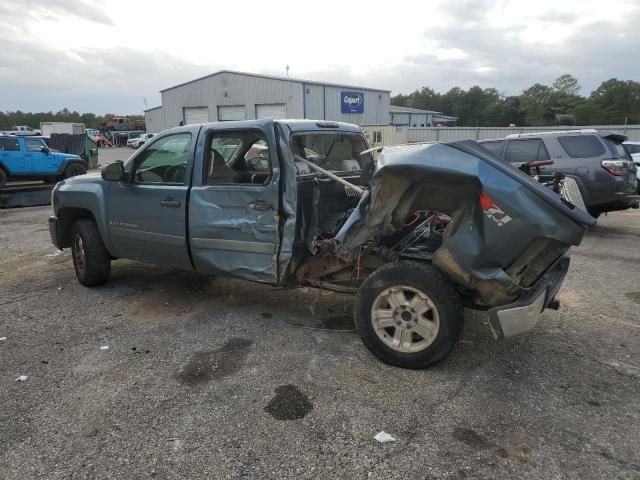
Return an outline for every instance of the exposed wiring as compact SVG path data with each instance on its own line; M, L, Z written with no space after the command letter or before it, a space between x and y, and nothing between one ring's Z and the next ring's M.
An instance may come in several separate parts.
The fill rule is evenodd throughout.
M408 223L403 224L404 227L408 227L416 223L421 217L421 213L418 211L415 212L415 217Z

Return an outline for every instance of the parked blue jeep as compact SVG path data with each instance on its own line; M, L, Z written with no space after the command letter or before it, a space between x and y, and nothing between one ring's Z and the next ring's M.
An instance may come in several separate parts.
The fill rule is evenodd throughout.
M13 136L0 136L0 188L2 188L8 180L39 180L52 181L84 174L87 172L85 161L78 156L50 151L44 140L40 138Z

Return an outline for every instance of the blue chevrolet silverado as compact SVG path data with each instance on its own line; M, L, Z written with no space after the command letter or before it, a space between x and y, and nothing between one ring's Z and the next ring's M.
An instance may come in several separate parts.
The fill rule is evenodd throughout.
M4 186L7 181L14 180L57 180L87 173L85 161L80 156L51 151L42 138L23 136L0 136L0 189Z
M52 242L59 248L71 248L76 277L86 287L107 283L114 259L126 258L187 271L229 276L286 287L304 285L354 294L354 322L366 347L383 361L404 368L424 368L445 357L461 332L464 306L486 311L495 338L509 337L533 329L543 309L556 305L555 296L568 271L570 247L580 243L593 218L472 141L410 145L384 148L376 164L360 126L322 121L269 119L190 125L167 130L150 140L125 162L111 163L98 174L77 176L58 183L52 193L53 216L48 220Z

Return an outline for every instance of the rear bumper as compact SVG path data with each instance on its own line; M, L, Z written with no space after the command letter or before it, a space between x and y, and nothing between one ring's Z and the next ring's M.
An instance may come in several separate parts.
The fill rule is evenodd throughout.
M565 254L547 271L529 291L513 303L493 308L488 311L490 325L496 338L508 338L532 330L536 325L542 312L553 299L561 286L567 274L570 262L569 254Z
M640 196L634 193L627 193L617 192L615 200L607 207L603 208L603 211L609 211L622 210L630 208L638 208L640 205Z
M56 248L61 249L58 234L58 220L56 216L51 216L48 221L50 237L53 244Z

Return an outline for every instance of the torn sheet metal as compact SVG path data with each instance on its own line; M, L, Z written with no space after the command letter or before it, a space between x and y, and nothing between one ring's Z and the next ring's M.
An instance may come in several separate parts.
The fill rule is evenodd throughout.
M458 284L473 291L476 305L493 306L508 303L524 292L536 276L535 272L543 272L572 245L578 245L586 232L586 227L595 223L593 218L579 209L570 207L556 194L513 167L495 158L477 142L469 140L444 144L438 143L386 147L381 155L368 192L362 198L357 208L335 237L337 254L347 258L362 244L397 231L411 214L418 210L438 211L451 216L452 220L445 230L442 246L434 253L433 263ZM510 265L519 265L518 272L509 270Z

